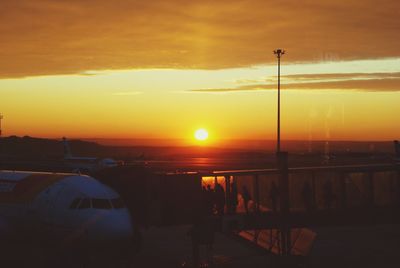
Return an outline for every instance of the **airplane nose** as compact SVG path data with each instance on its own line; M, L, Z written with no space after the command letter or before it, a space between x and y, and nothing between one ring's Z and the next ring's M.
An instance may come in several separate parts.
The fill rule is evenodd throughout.
M89 241L102 243L103 242L119 241L123 242L132 240L134 234L134 230L132 220L129 211L126 209L118 209L116 210L100 211L94 216L98 218L87 229L87 237Z

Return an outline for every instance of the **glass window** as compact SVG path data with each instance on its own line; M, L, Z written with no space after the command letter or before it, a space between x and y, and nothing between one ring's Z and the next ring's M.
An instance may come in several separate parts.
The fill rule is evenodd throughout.
M78 208L80 209L84 209L91 208L91 200L88 198L84 198L80 203Z
M71 209L75 209L79 207L78 206L81 200L80 198L77 198L73 200L69 208Z
M112 199L111 202L113 206L115 209L124 208L125 206L125 205L121 198L115 198L117 199Z
M92 199L92 204L93 208L100 209L111 209L112 207L110 201L107 199Z

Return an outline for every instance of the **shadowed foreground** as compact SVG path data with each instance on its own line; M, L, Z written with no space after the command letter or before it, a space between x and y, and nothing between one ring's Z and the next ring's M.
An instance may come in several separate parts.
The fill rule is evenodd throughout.
M379 267L400 267L400 248L398 244L400 240L400 225L379 225L377 226L351 226L319 229L315 230L318 235L308 261L310 267ZM145 242L143 251L133 258L131 267L180 267L184 262L190 268L191 250L190 238L186 235L190 228L189 226L178 226L180 227L157 228L151 228L143 233ZM216 267L241 267L245 265L249 267L259 267L276 266L276 257L253 247L234 238L217 233L213 253L213 260ZM201 257L204 262L206 258L205 249L201 248Z

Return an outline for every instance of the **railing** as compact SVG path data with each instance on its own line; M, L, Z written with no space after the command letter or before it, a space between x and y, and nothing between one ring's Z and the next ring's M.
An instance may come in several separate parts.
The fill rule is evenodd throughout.
M396 206L400 204L400 165L383 164L381 165L361 165L293 168L288 168L289 200L290 211L310 211L336 209L345 209L367 207ZM216 180L224 187L226 193L230 192L228 185L235 184L237 188L239 201L239 208L243 203L242 195L245 187L251 195L250 207L254 211L280 210L280 204L279 200L281 193L279 182L280 171L276 169L256 169L258 170L222 171L202 174L203 184L209 184L213 187ZM229 194L225 203L229 204Z
M226 200L226 212L230 214L245 213L241 229L240 236L251 240L255 243L277 254L284 255L290 255L294 254L307 255L315 235L310 229L298 229L309 226L319 226L349 224L367 224L384 223L399 221L398 210L400 203L400 165L366 165L288 168L284 158L280 169L258 170L223 171L213 172L202 177L203 186L218 183L224 187ZM297 232L313 234L309 239L299 244L310 246L296 251ZM231 194L233 190L238 193L236 196Z

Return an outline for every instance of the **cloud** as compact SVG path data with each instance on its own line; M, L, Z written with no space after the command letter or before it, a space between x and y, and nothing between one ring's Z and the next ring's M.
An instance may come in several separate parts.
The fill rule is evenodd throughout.
M284 90L352 90L378 92L386 91L387 92L395 92L400 91L400 73L396 72L397 73L375 73L363 74L359 73L331 74L310 74L288 75L284 77L294 79L288 83L283 82L280 87ZM229 88L217 88L195 89L187 90L191 92L216 93L242 91L276 90L276 84L268 83L263 84L257 83L259 84L250 84ZM292 82L297 80L299 82Z
M314 82L326 80L330 81L347 80L351 79L352 80L356 79L358 80L373 79L396 78L400 78L400 72L391 72L387 73L325 73L305 74L301 74L281 75L281 77L286 83L292 83L305 82L309 81ZM276 75L258 79L238 79L233 82L239 85L244 84L258 84L262 83L273 84L278 80Z
M392 72L388 73L330 73L318 74L320 73L312 74L300 74L286 75L282 76L282 79L286 79L285 78L296 81L296 80L303 81L328 80L326 79L333 80L341 80L356 79L360 80L373 79L385 79L400 78L400 72Z
M247 0L227 1L195 0L191 1L179 0L154 0L150 1L134 0L120 1L98 0L60 0L56 1L44 0L1 0L0 8L0 77L20 77L27 76L81 73L87 70L102 70L144 68L218 69L258 65L275 61L272 50L278 47L284 47L288 52L284 60L288 62L328 61L391 57L400 57L400 39L398 35L400 28L399 14L400 4L399 0L384 0L379 2L368 0L285 1L279 0Z

